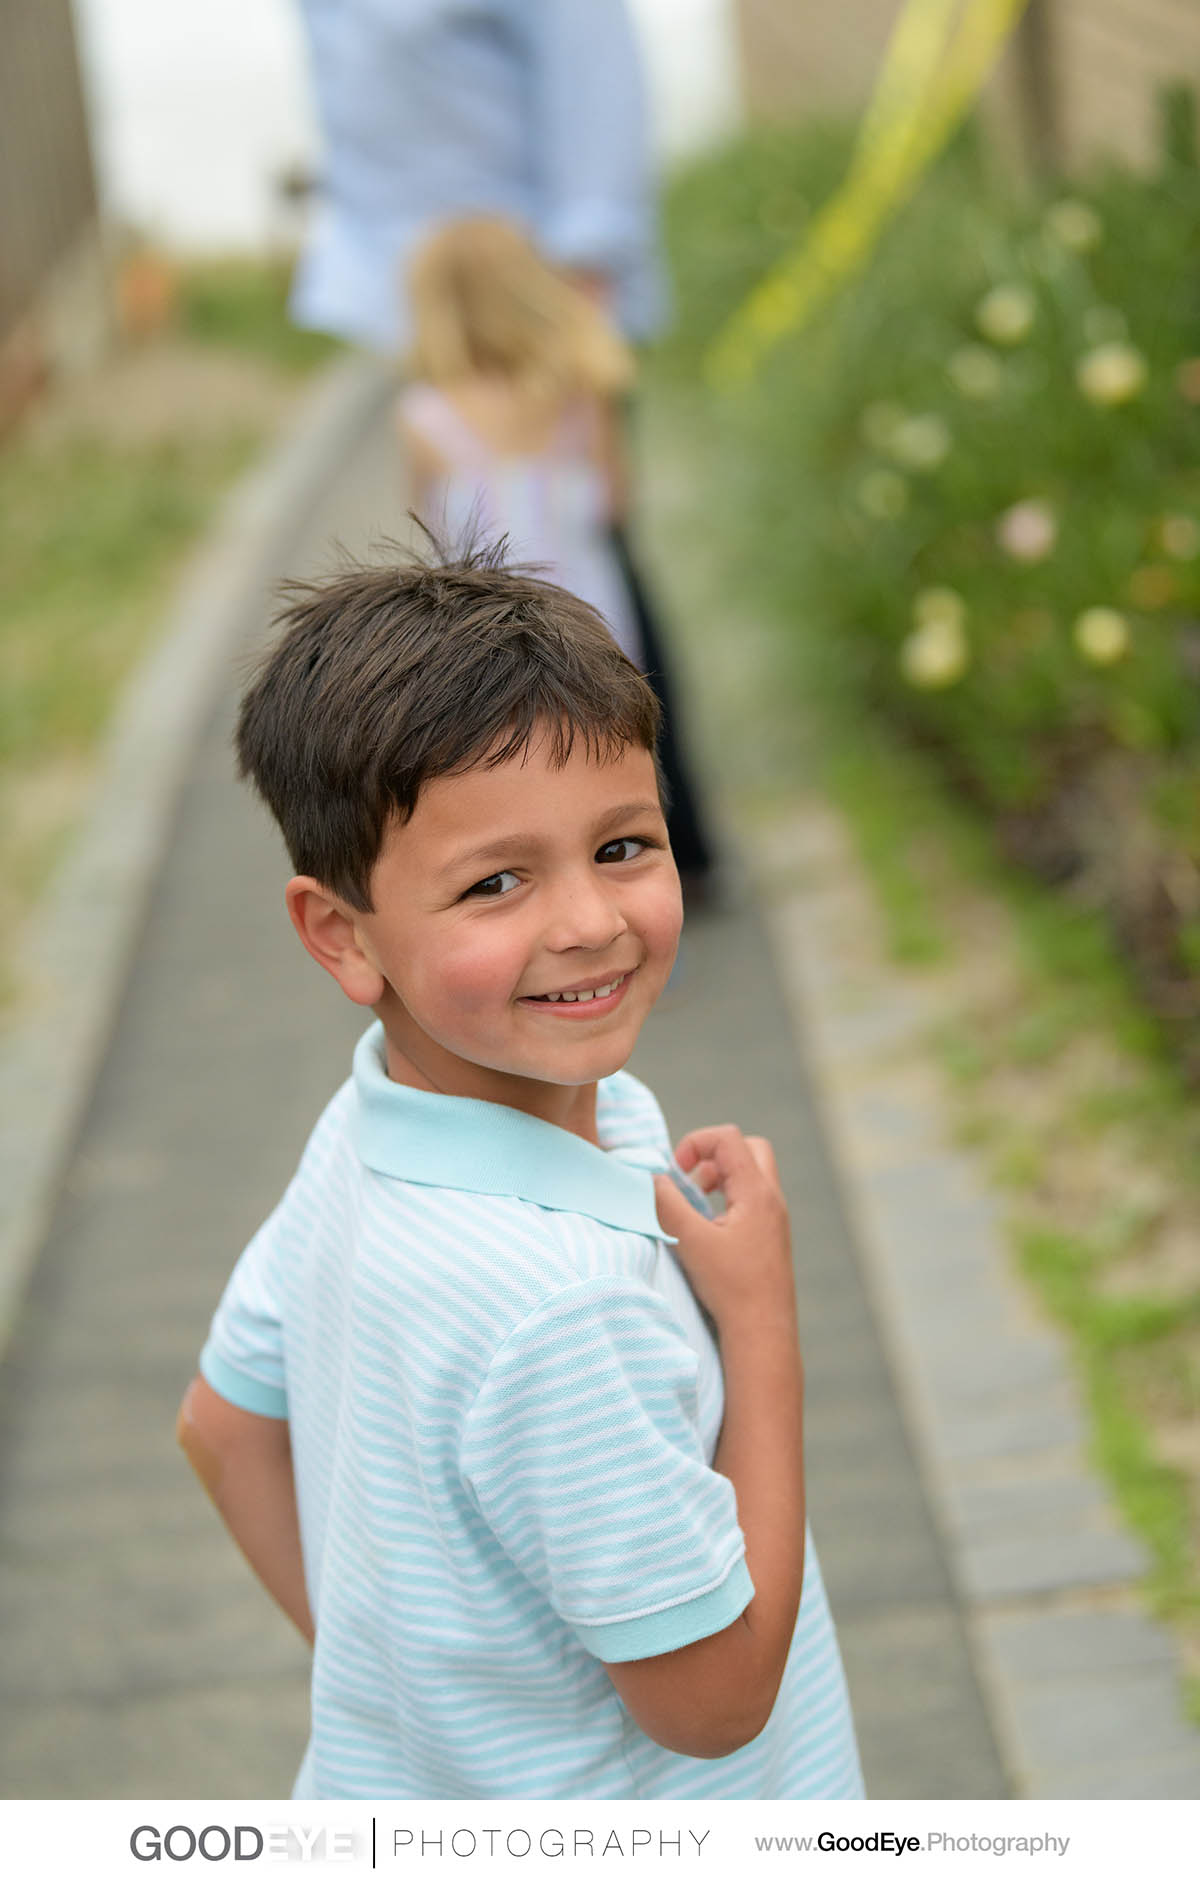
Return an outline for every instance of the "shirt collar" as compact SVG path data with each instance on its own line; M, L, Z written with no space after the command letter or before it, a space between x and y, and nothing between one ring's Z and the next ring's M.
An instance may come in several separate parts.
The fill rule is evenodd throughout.
M667 1241L657 1220L652 1171L669 1169L667 1157L646 1144L613 1144L605 1150L563 1129L508 1107L468 1098L430 1093L394 1082L387 1076L383 1026L377 1022L360 1038L354 1054L353 1073L357 1104L353 1130L357 1153L370 1169L405 1181L481 1194L515 1196L547 1208L583 1214L611 1227Z

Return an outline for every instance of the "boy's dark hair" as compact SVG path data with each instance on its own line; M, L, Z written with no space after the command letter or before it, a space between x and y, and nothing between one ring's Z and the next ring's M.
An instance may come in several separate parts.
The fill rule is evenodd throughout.
M506 565L502 544L434 563L414 556L387 565L350 565L321 580L285 584L286 603L275 620L286 631L266 654L241 702L235 737L241 775L252 779L280 826L294 866L358 910L371 910L369 880L390 822L409 818L428 779L513 758L546 728L551 764L564 765L578 737L591 757L612 758L632 744L654 752L660 712L653 692L588 604L525 569Z

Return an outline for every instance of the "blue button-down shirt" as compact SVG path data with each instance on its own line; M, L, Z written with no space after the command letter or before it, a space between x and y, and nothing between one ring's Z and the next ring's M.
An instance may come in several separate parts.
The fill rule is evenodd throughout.
M292 311L299 324L392 350L406 339L403 272L411 248L425 230L447 215L491 211L521 220L553 259L605 275L613 285L615 314L633 338L650 333L661 315L662 291L656 256L646 104L635 38L623 0L301 0L309 32L313 82L325 144L319 204L294 285Z

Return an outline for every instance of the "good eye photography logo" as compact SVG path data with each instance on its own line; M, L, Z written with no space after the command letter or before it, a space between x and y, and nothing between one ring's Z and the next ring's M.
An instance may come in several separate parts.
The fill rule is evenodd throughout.
M145 1863L168 1861L180 1864L196 1858L212 1863L224 1861L245 1862L263 1859L294 1862L349 1861L356 1857L356 1833L344 1827L309 1827L278 1823L262 1827L251 1824L222 1825L214 1822L198 1829L180 1822L162 1829L154 1824L139 1824L130 1834L129 1844L133 1857Z

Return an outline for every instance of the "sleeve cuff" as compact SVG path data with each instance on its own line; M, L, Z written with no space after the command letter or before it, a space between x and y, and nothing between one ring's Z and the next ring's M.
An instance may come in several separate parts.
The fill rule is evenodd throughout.
M622 1621L596 1625L570 1624L583 1646L600 1661L613 1663L638 1660L675 1650L722 1631L740 1616L754 1596L754 1588L743 1556L738 1559L724 1581L714 1590L669 1608Z
M646 243L645 232L636 214L604 199L583 199L552 211L542 226L542 239L548 253L562 265L615 270L642 251Z
M263 1382L233 1367L216 1353L210 1340L202 1351L198 1368L210 1386L223 1398L243 1410L270 1418L286 1419L288 1411L287 1395L284 1389Z

